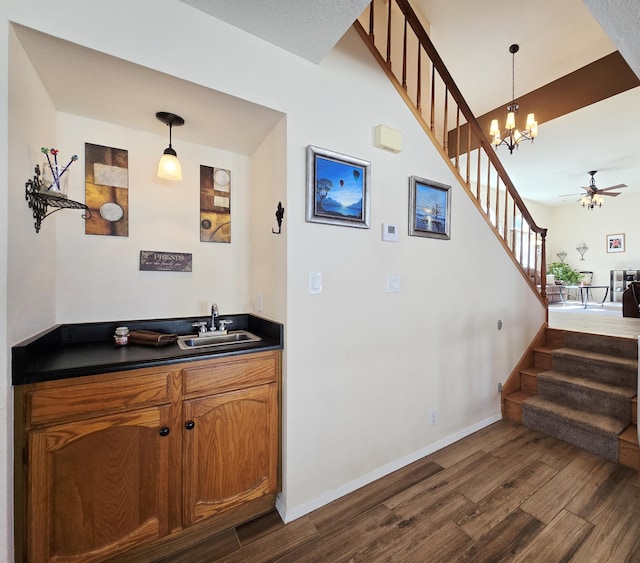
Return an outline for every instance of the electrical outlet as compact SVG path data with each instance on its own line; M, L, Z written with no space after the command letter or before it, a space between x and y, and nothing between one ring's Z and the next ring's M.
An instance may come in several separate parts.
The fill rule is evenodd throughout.
M433 426L438 424L439 416L439 412L436 408L431 411L430 418L430 425Z
M498 393L502 393L503 387L502 383L500 381L498 384Z

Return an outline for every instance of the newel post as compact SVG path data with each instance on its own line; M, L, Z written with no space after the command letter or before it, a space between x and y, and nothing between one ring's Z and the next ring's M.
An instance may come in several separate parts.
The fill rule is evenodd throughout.
M540 280L541 294L542 298L546 300L547 296L546 289L546 242L547 228L541 230L541 252L540 275ZM548 308L548 301L547 303L547 310Z

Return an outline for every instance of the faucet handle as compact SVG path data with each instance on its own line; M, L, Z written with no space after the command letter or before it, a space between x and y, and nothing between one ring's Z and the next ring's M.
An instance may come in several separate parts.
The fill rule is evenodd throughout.
M221 331L225 331L228 324L233 324L234 321L233 320L229 320L223 319L218 321L219 329Z
M203 333L207 332L207 322L205 321L198 321L200 322L196 322L192 323L192 327L197 328L199 333Z

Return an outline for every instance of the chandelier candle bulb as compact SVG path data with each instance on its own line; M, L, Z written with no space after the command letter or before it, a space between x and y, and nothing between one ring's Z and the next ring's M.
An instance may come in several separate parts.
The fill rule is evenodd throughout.
M535 121L534 114L532 113L527 114L527 119L526 123L525 128L530 131L533 129Z

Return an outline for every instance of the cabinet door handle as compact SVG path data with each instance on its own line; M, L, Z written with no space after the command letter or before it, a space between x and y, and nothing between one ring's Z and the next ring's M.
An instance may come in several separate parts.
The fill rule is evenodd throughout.
M191 420L190 420L186 422L185 423L185 429L190 430L192 430L195 426L195 422Z
M168 427L162 427L159 431L160 436L164 437L168 435L170 432L170 428Z

